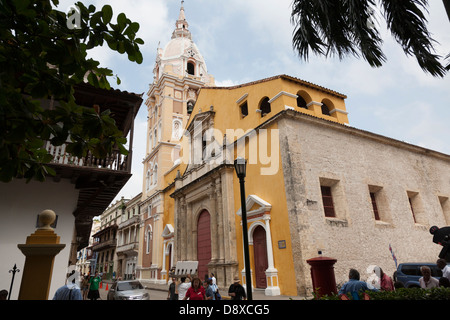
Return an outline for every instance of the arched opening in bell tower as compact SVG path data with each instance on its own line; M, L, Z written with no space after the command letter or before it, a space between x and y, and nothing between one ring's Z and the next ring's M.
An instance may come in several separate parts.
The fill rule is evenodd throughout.
M195 64L192 62L188 62L187 65L187 73L191 75L195 75Z

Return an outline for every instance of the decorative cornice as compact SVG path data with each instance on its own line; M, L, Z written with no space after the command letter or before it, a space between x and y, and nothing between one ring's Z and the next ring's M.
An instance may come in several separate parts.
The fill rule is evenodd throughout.
M280 92L267 102L271 103L283 95L297 99L298 97L298 95L297 95L283 91Z

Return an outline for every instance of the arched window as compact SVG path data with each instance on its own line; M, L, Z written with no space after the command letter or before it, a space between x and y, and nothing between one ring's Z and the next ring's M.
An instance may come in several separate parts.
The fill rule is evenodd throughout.
M150 183L151 179L151 175L150 170L148 170L146 176L146 190L149 190L151 182Z
M322 108L322 114L330 116L330 112L333 108L331 101L330 101L326 99L322 100L322 105L321 110Z
M188 101L187 106L187 113L190 114L192 113L195 103L193 100L189 100L191 101Z
M312 100L308 93L303 90L301 90L297 92L297 107L301 108L308 109L308 102L309 104Z
M152 236L152 229L151 225L148 225L147 229L146 238L146 254L149 254L151 250Z
M269 102L269 98L268 97L264 97L261 101L259 109L261 110L261 116L263 116L271 112L271 107Z
M187 65L187 73L191 75L195 75L195 67L194 63L190 62L188 62Z
M155 184L156 185L158 181L157 173L158 169L158 165L156 163L153 169L153 184Z
M297 106L301 108L308 109L307 104L305 100L302 96L299 95L297 98Z
M322 107L322 113L325 115L330 115L330 111L328 106L326 105L328 104L323 103L321 109Z

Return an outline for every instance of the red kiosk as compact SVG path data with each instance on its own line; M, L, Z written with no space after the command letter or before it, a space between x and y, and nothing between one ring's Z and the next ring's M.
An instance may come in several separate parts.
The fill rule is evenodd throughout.
M335 277L334 270L334 265L337 261L337 259L326 257L318 256L320 257L313 258L306 261L311 267L311 277L312 279L314 292L316 292L319 297L326 295L337 294L337 290ZM319 256L321 253L319 250Z

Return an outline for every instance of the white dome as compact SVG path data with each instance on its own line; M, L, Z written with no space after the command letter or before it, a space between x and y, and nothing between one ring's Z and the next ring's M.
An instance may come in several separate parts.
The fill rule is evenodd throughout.
M173 59L180 58L182 55L187 54L188 49L192 48L194 52L200 56L201 56L197 47L193 41L191 39L183 37L178 37L180 38L175 38L170 41L165 47L162 54L162 59Z
M182 65L186 63L187 60L192 60L196 62L194 63L202 69L199 73L207 73L206 63L197 46L191 39L183 37L172 38L162 51L160 56L161 62L161 70L163 70L165 65L170 64L174 66L174 72L181 75L184 75L184 71Z

